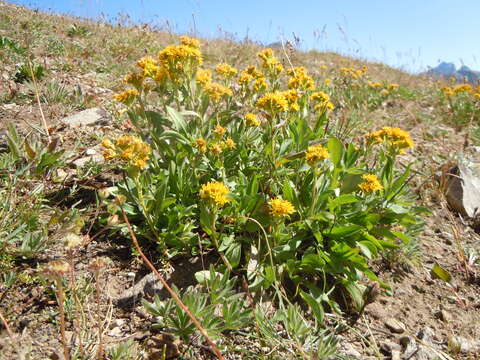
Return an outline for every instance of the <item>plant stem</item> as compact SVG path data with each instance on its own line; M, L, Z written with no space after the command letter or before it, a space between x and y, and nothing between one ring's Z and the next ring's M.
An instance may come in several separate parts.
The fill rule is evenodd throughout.
M99 282L100 278L100 270L95 271L96 293L97 317L97 319L98 339L99 343L97 351L97 358L98 360L102 360L103 358L103 329L100 308L100 297L101 291Z
M70 360L70 352L67 343L65 333L65 323L64 300L64 295L62 281L61 277L57 276L56 279L56 290L57 300L59 308L60 324L61 340L64 352L64 360Z
M126 223L134 245L136 249L145 263L150 269L157 277L165 288L170 294L176 303L189 317L195 326L204 337L207 342L219 360L225 360L222 354L218 348L208 335L206 331L197 319L168 284L153 265L144 254L141 249L137 239L132 229L129 221L123 208L121 208L123 217Z

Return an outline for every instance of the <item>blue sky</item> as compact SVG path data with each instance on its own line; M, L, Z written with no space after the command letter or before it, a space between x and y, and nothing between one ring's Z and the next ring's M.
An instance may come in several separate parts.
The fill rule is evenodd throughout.
M480 31L478 16L480 12L480 0L465 0L454 2L447 0L306 0L289 1L253 0L232 1L194 0L8 0L12 2L52 12L60 12L82 17L97 18L104 14L109 18L115 18L119 13L128 14L133 21L166 27L178 33L195 33L200 36L210 37L221 36L226 32L241 40L246 37L267 44L283 39L292 41L294 33L301 41L300 47L305 50L313 48L337 52L382 62L411 71L423 70L428 66L436 66L440 60L454 62L457 66L464 64L474 69L480 69L480 58L478 42Z

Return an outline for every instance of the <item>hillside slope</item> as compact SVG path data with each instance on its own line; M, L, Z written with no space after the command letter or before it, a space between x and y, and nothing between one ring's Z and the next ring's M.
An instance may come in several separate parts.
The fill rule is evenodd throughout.
M396 240L380 251L361 242L353 251L364 259L370 270L345 287L348 276L326 267L317 272L318 263L301 262L305 272L295 278L293 269L284 270L289 260L301 261L310 249L299 247L293 256L280 255L272 282L276 286L252 284L248 270L261 262L261 241L288 241L288 235L305 245L299 217L287 206L278 208L293 219L291 227L286 216L277 221L265 220L271 200L248 213L229 213L227 205L240 207L254 184L233 199L225 198L210 208L219 212L205 221L205 208L192 202L209 197L205 189L184 190L197 180L192 176L167 183L188 200L178 208L172 195L165 197L165 203L150 206L163 212L155 221L168 223L154 242L148 211L137 211L130 198L122 200L145 252L170 283L183 292L192 285L194 295L182 299L197 312L226 359L337 358L370 359L476 359L480 353L479 270L480 238L467 221L449 208L437 179L447 176L448 169L462 159L477 159L480 139L478 89L459 84L445 84L377 64L329 53L296 51L288 45L271 55L256 43L222 38L201 40L202 66L219 79L218 63L227 63L242 72L250 65L262 66L262 56L294 74L276 78L278 89L286 89L304 66L317 91L326 92L324 137L306 144L328 146L329 156L315 155L336 167L333 151L337 143L352 152L362 151L363 165L372 171L386 158L369 157L370 145L363 137L387 126L408 131L416 146L397 149L396 176L412 165L404 180L408 195L383 211L411 212L410 224L397 224L388 230L386 217L381 241L391 236ZM149 55L156 58L159 51L179 42L180 36L145 25L109 24L38 12L0 1L0 290L0 354L6 359L62 358L67 351L75 358L144 359L181 358L188 359L215 358L211 348L181 310L161 305L142 305L140 296L151 302L156 292L165 305L170 297L150 273L131 243L131 237L112 195L104 191L140 191L133 168L117 168L127 157L101 156L114 147L104 140L136 135L145 140L143 148L156 145L155 132L145 134L151 123L136 123L131 108L113 98L127 88L123 77L138 70L137 60ZM234 169L247 156L233 123L254 108L264 127L279 137L288 132L283 122L277 123L277 135L270 104L259 110L264 88L253 101L241 96L241 82L232 79L216 106L212 96L203 116L183 112L192 123L197 117L221 126L205 136L213 139L208 151L237 151L238 160L221 159L232 168L218 170L219 157L197 168L199 173L218 174ZM199 130L177 119L162 101L172 107L182 102L177 111L200 109L205 96L200 90L198 99L177 91L173 81L159 91L159 97L145 97L152 118L160 123L159 135L167 126L164 119L172 115L177 121L162 152L157 147L145 157L156 158L155 177L164 169L159 164L179 140L178 166L166 166L171 177L181 163L210 156L197 137L190 156L187 131L178 135L183 126L191 132ZM263 154L271 163L252 157L250 172L227 183L238 191L244 182L268 173L272 176L256 188L264 199L281 190L287 199L288 186L312 168L313 160L295 169L293 164L310 149L293 149L292 136L279 146L289 150L276 159L273 139ZM360 213L369 211L368 198L359 191L346 194L336 206L329 201L311 222L327 223L335 209L355 201L366 201ZM106 111L106 118L89 126L68 126L62 118L96 106ZM202 312L195 300L210 292L216 283L204 272L211 266L228 275L217 285L218 302ZM332 292L323 292L325 306L317 307L300 295L310 284L332 286ZM281 111L296 119L313 119L308 111L312 88L298 92L304 115L295 114L295 108ZM223 238L224 248L216 245L215 220L235 236ZM220 331L227 321L223 303L232 304L231 328ZM227 249L239 237L243 255L234 256ZM47 268L56 260L67 260L68 270ZM315 237L335 241L330 231L318 230ZM247 226L239 219L254 217L259 226ZM159 178L151 178L145 189L158 187ZM263 145L252 128L248 140ZM344 236L346 243L358 235L358 228ZM63 323L67 350L59 339ZM220 142L226 127L233 137ZM160 190L144 201L164 197ZM195 239L186 250L177 244ZM290 180L279 185L274 180L284 176ZM337 213L334 217L349 219L350 213ZM321 170L336 177L336 172L326 167ZM395 237L410 226L408 236ZM344 191L344 177L335 191ZM285 276L284 282L275 283L278 274ZM265 255L267 269L274 261ZM214 219L213 231L205 222ZM257 235L250 248L244 245ZM160 239L170 245L161 248ZM283 305L291 301L300 307ZM360 232L373 231L371 225ZM289 241L283 249L294 247Z

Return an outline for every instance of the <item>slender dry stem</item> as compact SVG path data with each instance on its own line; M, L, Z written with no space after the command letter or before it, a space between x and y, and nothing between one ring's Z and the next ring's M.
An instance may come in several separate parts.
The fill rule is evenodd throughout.
M57 300L59 308L60 324L61 340L63 348L64 354L64 360L70 360L70 353L68 345L66 340L65 331L66 326L65 323L64 298L64 294L62 282L62 279L59 275L56 279L56 290Z
M137 239L132 229L127 216L122 206L121 208L123 217L126 223L134 245L136 249L145 263L150 269L155 274L162 284L167 290L177 304L189 317L199 331L203 336L218 359L225 360L222 354L218 348L208 335L206 331L200 323L178 296L167 283L161 275L149 260L144 254L141 249Z

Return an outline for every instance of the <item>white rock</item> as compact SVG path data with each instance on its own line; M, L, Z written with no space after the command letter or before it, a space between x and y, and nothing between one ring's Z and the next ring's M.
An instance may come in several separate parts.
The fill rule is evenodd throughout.
M64 118L62 122L70 126L74 127L89 126L97 124L101 122L106 122L110 120L109 115L102 109L97 107L95 108L91 108L77 113L71 116Z
M393 318L387 318L384 323L385 325L391 332L396 333L403 333L406 329L405 325L401 322Z
M473 173L471 169L464 165L459 165L451 168L448 172L446 182L447 182L446 197L447 201L452 208L464 216L471 218L475 218L480 212L480 178Z

